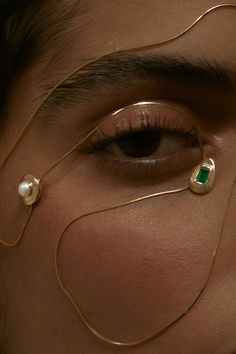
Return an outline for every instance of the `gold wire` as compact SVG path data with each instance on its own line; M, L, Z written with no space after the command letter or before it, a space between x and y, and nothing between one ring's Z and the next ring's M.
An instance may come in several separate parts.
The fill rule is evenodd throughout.
M68 229L77 221L89 216L112 210L129 205L136 203L159 196L178 193L190 189L187 187L176 189L176 190L155 193L150 195L139 198L133 200L100 210L90 212L78 217L69 223L63 231L57 243L55 251L55 255L54 264L56 276L59 284L62 290L74 307L84 324L96 337L104 342L117 346L129 347L134 346L145 343L155 337L158 334L155 332L141 340L133 342L127 343L120 342L106 338L95 329L87 318L78 304L75 300L71 292L67 289L65 284L63 282L62 278L60 274L58 262L58 256L59 250L65 234Z
M174 108L174 106L169 103L168 104L168 100L144 100L146 101L141 101L137 103L132 104L120 109L119 109L115 111L111 114L107 114L107 115L103 117L102 121L83 138L80 142L76 144L64 155L57 161L41 176L40 181L43 182L43 181L47 175L51 172L72 153L77 149L88 139L108 120L112 119L115 115L131 107L134 107L138 105L155 105L171 108L171 110L177 113L183 113L179 110L181 109ZM200 135L196 126L194 126L194 130L196 131L198 138L202 159L203 161L205 158L205 152L203 146L203 144L201 140ZM187 114L183 114L183 118L190 122L193 126L194 117L189 112L187 116Z
M236 9L236 5L230 4L222 4L211 7L207 10L201 15L189 26L181 32L166 40L153 44L139 48L135 48L127 50L123 50L110 53L102 57L103 58L109 57L115 54L117 55L130 54L136 52L150 50L168 43L173 41L181 37L190 30L199 22L206 16L213 12L223 8L229 8ZM89 61L87 64L80 68L80 67L74 70L67 75L46 94L42 102L38 105L29 118L13 144L13 145L4 158L0 164L0 171L13 152L15 148L25 133L31 125L34 118L40 110L44 104L55 90L73 75L82 70L85 70L87 66L95 63L101 59L100 58L93 60Z
M142 104L145 105L157 105L166 107L170 108L177 113L182 113L179 109L175 108L170 104L169 104L167 100L144 100L146 101L141 101L135 104L132 104L120 109L115 111L111 114L107 114L96 127L89 132L83 139L76 144L65 154L57 161L41 176L40 181L40 187L42 190L42 184L44 180L48 175L51 172L61 163L73 152L95 133L106 121L111 119L117 114L131 107L134 107ZM192 124L198 138L199 147L200 147L201 158L202 162L206 157L201 138L199 133L197 127L193 125L194 118L189 111L188 115L183 113L183 118L190 122ZM20 242L23 235L24 231L30 220L32 212L32 205L29 213L22 231L16 241L8 243L2 238L0 238L0 244L6 247L12 247L17 246ZM167 190L167 195L169 192ZM163 192L160 193L163 194Z
M28 207L28 215L26 221L23 226L21 231L16 241L11 242L7 242L2 239L0 239L0 245L4 246L5 247L12 248L17 246L20 242L29 223L33 210L33 206L29 206L31 207Z
M55 271L61 289L72 303L86 326L95 336L104 342L112 345L126 347L136 346L144 343L159 335L175 324L179 320L186 315L196 302L204 290L208 282L217 252L222 236L228 211L236 180L236 178L234 181L230 198L225 214L219 239L214 252L210 269L203 287L200 292L196 297L193 303L173 322L162 330L151 335L141 340L135 342L125 343L114 341L104 337L95 329L91 325L84 315L82 311L62 282L58 268L57 259L58 251L62 238L66 231L72 224L76 220L74 220L68 225L59 239L56 247L55 256ZM23 127L12 146L0 164L0 170L1 170L32 123L35 117L54 91L75 73L85 69L88 66L96 62L102 58L91 61L81 68L78 68L70 73L56 85L45 95L43 100L36 108ZM155 44L152 44L148 46L115 52L114 52L102 57L105 58L114 54L119 55L127 54L137 52L143 50L148 50L168 43L181 37L195 26L200 21L206 16L214 11L223 8L231 8L236 9L236 5L228 4L221 4L210 8L201 15L189 26L184 30L176 35L168 39ZM150 198L169 194L178 193L190 189L187 187L179 189L157 193L139 198L105 209L91 212L77 218L77 220L86 216L128 205ZM22 229L19 236L16 241L12 243L8 243L0 238L0 244L6 247L12 247L17 246L20 242L32 215L33 207L32 205L29 210L29 214L25 224ZM68 152L50 169L41 177L43 178L83 142L81 142ZM88 138L92 133L90 132L87 137Z
M98 210L93 212L87 213L75 219L67 225L60 237L56 246L54 263L57 279L62 290L66 296L72 304L80 317L82 321L94 336L103 342L114 346L125 347L135 347L148 342L153 339L159 336L173 326L189 312L199 299L203 293L207 285L210 278L219 246L221 242L227 217L233 194L236 183L236 178L235 178L232 185L231 191L225 212L223 217L223 221L221 227L219 235L213 254L211 263L209 269L202 287L190 305L173 321L168 325L162 329L151 334L140 340L129 342L121 342L114 340L108 338L104 336L95 329L87 318L78 304L75 300L72 294L67 288L63 282L62 278L60 274L58 263L58 257L59 249L66 231L77 221L89 216L112 210L135 203L148 199L169 194L177 193L190 189L188 188L183 188L170 191L157 193L147 196L140 198L135 199L125 203L114 206L109 208L105 208L102 210Z

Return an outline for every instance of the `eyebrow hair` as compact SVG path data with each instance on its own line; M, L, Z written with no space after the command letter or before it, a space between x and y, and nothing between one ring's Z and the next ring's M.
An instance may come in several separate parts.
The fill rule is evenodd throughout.
M54 90L43 107L43 111L53 111L60 107L67 107L73 104L80 103L89 99L91 95L108 94L113 89L123 89L147 80L162 80L175 85L192 88L199 88L226 93L234 93L236 80L232 70L218 63L214 60L209 61L205 59L196 61L191 61L181 56L177 57L156 55L134 55L112 56L105 57L91 64L75 73L67 80Z

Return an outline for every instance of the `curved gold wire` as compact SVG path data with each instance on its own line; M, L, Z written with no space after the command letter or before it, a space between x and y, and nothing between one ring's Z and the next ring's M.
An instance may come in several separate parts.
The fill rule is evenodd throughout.
M102 119L100 123L85 136L80 142L75 144L72 148L57 161L42 175L40 179L41 183L42 183L46 176L51 172L62 162L72 153L77 149L97 131L106 121L111 119L119 113L130 107L134 107L140 105L154 105L163 106L169 108L173 111L177 113L182 113L183 118L190 122L192 125L194 120L194 119L190 112L188 114L184 114L180 110L180 109L175 108L174 105L171 105L168 100L155 100L151 99L153 100L147 100L138 102L124 107L120 109L114 111L113 113L105 115ZM198 139L201 155L203 161L205 158L205 153L198 129L194 126L194 130L196 131Z
M72 303L86 326L96 337L109 344L126 347L135 346L146 342L159 335L175 324L179 320L188 313L191 308L192 308L203 292L208 282L212 270L219 245L222 238L224 228L236 180L235 178L225 214L220 234L213 256L211 266L203 286L200 292L196 297L193 303L173 322L162 330L151 335L139 341L128 343L117 342L104 337L95 329L92 326L85 317L82 311L64 285L59 272L57 258L58 252L63 236L68 228L73 224L74 220L66 227L57 244L55 254L55 268L56 274L59 284L64 292ZM23 127L12 146L0 164L0 169L4 166L7 161L24 135L31 125L35 116L37 115L42 107L50 97L55 90L75 73L80 71L90 65L97 62L100 58L89 62L81 68L78 68L70 73L47 93L41 103L36 108L30 116ZM181 37L190 30L207 15L221 8L229 8L236 9L236 5L230 4L221 4L210 8L201 15L189 26L184 30L176 35L168 39L155 44L139 48L135 48L128 50L123 50L105 55L103 58L116 54L120 55L137 52L143 50L148 50L168 43ZM187 187L182 188L170 191L160 192L147 196L139 198L102 210L89 213L77 218L77 220L86 216L113 209L127 205L139 202L146 199L169 194L178 193L190 189ZM0 242L3 246L9 247L13 247L19 244L32 215L33 206L31 206L29 210L29 214L26 222L17 240L13 243L8 243L1 239ZM72 151L72 149L64 155L59 161L43 175L42 179L44 179L48 173L69 155ZM81 143L81 142L73 148L73 152Z
M181 110L176 108L170 104L168 100L147 100L145 101L141 101L127 106L117 110L110 114L105 115L101 120L101 122L94 128L83 138L77 143L59 159L47 170L44 173L39 180L41 185L50 172L51 172L71 154L77 149L97 131L106 121L111 119L119 113L126 109L140 105L156 105L171 108L171 110L177 113L181 113L184 119L188 121L193 125L194 118L190 112L184 114ZM30 220L32 211L31 209L26 221L23 230L17 240L12 243L8 243L1 238L0 239L0 244L6 247L12 247L17 246L20 242L24 231ZM197 136L200 149L200 151L202 162L206 157L205 152L203 146L202 139L201 141L200 135L196 126L193 126ZM178 107L178 104L174 105Z
M15 247L20 243L25 231L27 226L28 226L33 210L33 206L30 206L28 209L28 215L26 219L26 221L23 226L18 237L15 241L11 242L6 242L5 240L1 239L0 240L0 245L1 245L5 247L11 248Z
M83 69L84 70L88 66L97 62L100 58L90 61L85 65L74 70L67 75L46 94L43 100L36 108L30 116L10 149L0 164L0 171L13 152L15 148L25 133L31 125L34 118L55 90L73 75ZM189 26L185 29L179 33L166 40L153 44L139 48L135 48L127 50L123 50L110 53L102 57L104 58L108 57L114 54L118 55L127 54L138 52L142 50L147 50L158 47L173 41L181 37L190 30L206 16L213 12L223 8L229 8L236 9L236 5L230 4L220 4L210 8L203 13Z
M121 342L111 339L107 338L97 331L86 317L82 310L78 304L75 300L72 294L67 288L62 279L59 269L58 261L58 257L59 249L66 231L77 221L89 216L112 210L148 199L169 194L178 193L189 189L187 188L183 188L170 191L157 193L147 196L140 198L135 199L125 203L114 206L109 208L105 208L102 210L98 210L93 212L87 213L75 219L67 225L60 237L56 246L54 263L57 279L62 290L74 307L81 319L84 324L90 331L95 337L106 343L114 346L125 347L134 347L146 343L155 338L159 336L168 329L173 326L189 312L196 303L204 291L207 285L210 278L219 246L221 242L224 229L229 210L230 205L236 183L236 178L235 178L232 185L231 191L227 205L219 235L213 254L211 263L209 269L202 287L190 305L173 321L168 325L161 330L153 332L153 333L140 340L129 342Z
M124 202L114 206L90 212L76 218L69 223L63 231L59 238L56 246L55 253L54 263L56 276L59 284L63 292L67 297L74 307L81 319L85 326L99 339L108 344L125 347L132 347L137 346L146 342L152 339L160 334L165 330L175 323L187 313L189 309L193 306L193 304L182 314L169 325L161 331L156 331L150 335L141 340L127 343L125 342L120 342L107 338L101 334L95 329L87 318L78 304L75 300L72 294L66 287L63 281L59 271L58 262L58 255L59 249L64 237L67 230L77 221L88 216L115 209L136 203L149 199L156 197L161 196L179 193L184 191L189 190L189 186L167 191L159 192L149 195ZM65 155L63 156L61 160L56 162L43 176L41 181L66 157L87 139L107 120L110 119L118 113L132 106L140 105L155 104L168 107L177 112L181 112L177 109L174 109L171 105L166 103L164 100L160 101L153 100L151 101L139 102L135 104L128 106L114 112L110 115L105 116L101 123L94 129L74 147ZM203 146L200 136L196 127L194 127L198 137L199 145L201 153L201 159L204 160L205 156L205 152ZM189 121L193 124L192 119L187 115L183 115L185 119ZM194 303L196 302L200 295L199 293L195 300L194 298ZM204 288L206 281L204 281L203 288ZM202 288L200 293L204 290ZM212 264L214 261L213 257Z
M105 337L97 331L86 317L82 310L78 304L75 300L71 292L67 289L65 284L64 284L61 276L59 271L58 258L59 249L65 235L66 231L77 221L89 216L112 210L129 205L142 201L156 197L166 195L175 194L190 189L187 187L183 187L185 188L180 188L175 190L155 193L147 196L142 197L129 201L110 207L90 212L76 218L69 223L63 231L56 245L54 263L56 276L59 284L62 290L74 307L82 320L85 326L99 339L106 343L118 346L128 347L135 346L142 344L150 340L156 336L156 332L145 338L141 340L134 342L126 343L118 342L114 340L111 340Z

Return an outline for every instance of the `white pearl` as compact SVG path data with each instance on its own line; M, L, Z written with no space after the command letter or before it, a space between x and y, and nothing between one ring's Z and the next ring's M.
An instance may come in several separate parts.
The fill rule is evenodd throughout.
M23 181L19 184L18 188L18 192L21 197L25 198L29 197L32 193L32 189L31 184L25 181Z

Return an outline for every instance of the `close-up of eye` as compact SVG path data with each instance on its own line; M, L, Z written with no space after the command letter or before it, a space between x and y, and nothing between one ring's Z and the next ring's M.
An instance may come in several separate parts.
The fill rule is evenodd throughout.
M110 165L111 170L125 174L129 176L144 178L146 177L170 175L192 167L201 159L201 142L193 122L186 116L186 112L176 109L170 105L153 101L149 101L128 106L108 116L99 126L85 144L82 149L89 154L97 157L103 165Z

